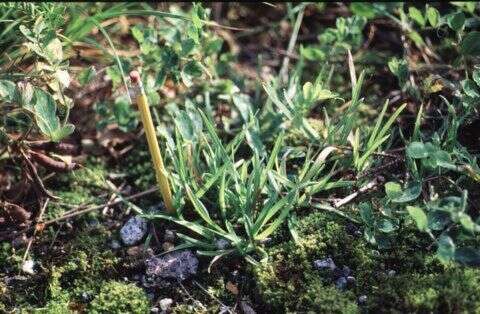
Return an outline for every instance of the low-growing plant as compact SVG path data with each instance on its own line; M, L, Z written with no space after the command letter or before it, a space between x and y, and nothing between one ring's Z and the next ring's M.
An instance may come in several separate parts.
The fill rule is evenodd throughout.
M296 175L290 170L286 159L288 151L280 158L283 148L283 134L278 135L270 153L262 154L255 146L251 147L251 155L239 155L239 147L245 147L248 135L247 127L233 138L227 145L223 144L214 127L212 122L201 110L179 111L176 120L175 141L165 132L168 153L174 166L173 177L177 215L153 214L145 216L151 218L159 218L172 221L192 232L194 236L180 233L179 237L186 241L181 247L197 247L199 254L219 257L231 254L238 254L255 263L254 253L259 253L265 257L262 245L287 219L295 207L303 204L308 196L330 187L328 174L323 180L317 181L324 166L325 159L332 150L323 151L314 161L310 153L305 157L305 162ZM196 219L187 219L194 211ZM188 199L188 203L184 200L183 195Z

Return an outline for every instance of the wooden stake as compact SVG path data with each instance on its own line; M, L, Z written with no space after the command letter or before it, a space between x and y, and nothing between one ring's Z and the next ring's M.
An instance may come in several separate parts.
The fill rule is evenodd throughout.
M136 95L136 102L140 113L146 136L149 149L155 170L156 176L160 189L161 194L166 208L169 213L174 213L175 209L173 205L172 197L168 179L167 171L165 170L161 154L160 148L158 143L154 126L149 108L148 101L144 91L142 83L140 78L140 74L136 71L132 71L130 74L131 83L136 87L137 94Z

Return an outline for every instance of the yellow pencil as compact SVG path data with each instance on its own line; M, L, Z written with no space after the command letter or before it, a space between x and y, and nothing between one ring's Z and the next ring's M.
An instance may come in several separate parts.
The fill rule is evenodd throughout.
M166 208L169 213L174 213L175 209L173 205L172 196L169 184L167 172L164 167L160 149L157 139L154 126L149 108L148 101L140 78L140 74L136 71L132 71L130 74L131 83L135 86L136 98L136 102L140 113L146 136L149 149L155 170L157 180L159 184L161 194Z

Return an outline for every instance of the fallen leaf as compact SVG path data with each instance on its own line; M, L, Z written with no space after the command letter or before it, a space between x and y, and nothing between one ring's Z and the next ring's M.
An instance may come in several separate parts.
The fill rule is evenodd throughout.
M237 295L238 295L239 291L237 285L236 285L233 283L229 281L228 281L226 285L226 289L232 293L232 294Z

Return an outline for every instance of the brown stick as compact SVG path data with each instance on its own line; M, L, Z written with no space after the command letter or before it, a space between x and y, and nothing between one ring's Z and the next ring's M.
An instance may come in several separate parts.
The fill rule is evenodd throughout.
M69 164L65 162L55 160L48 156L47 155L30 150L29 153L33 160L37 162L49 170L57 172L68 172L79 168L79 165L75 163L71 163Z
M29 158L22 149L20 151L23 157L27 164L29 171L33 178L32 179L37 183L38 187L39 188L41 193L50 198L56 199L60 199L58 197L54 195L46 189L43 183L43 182L39 176L36 168Z

